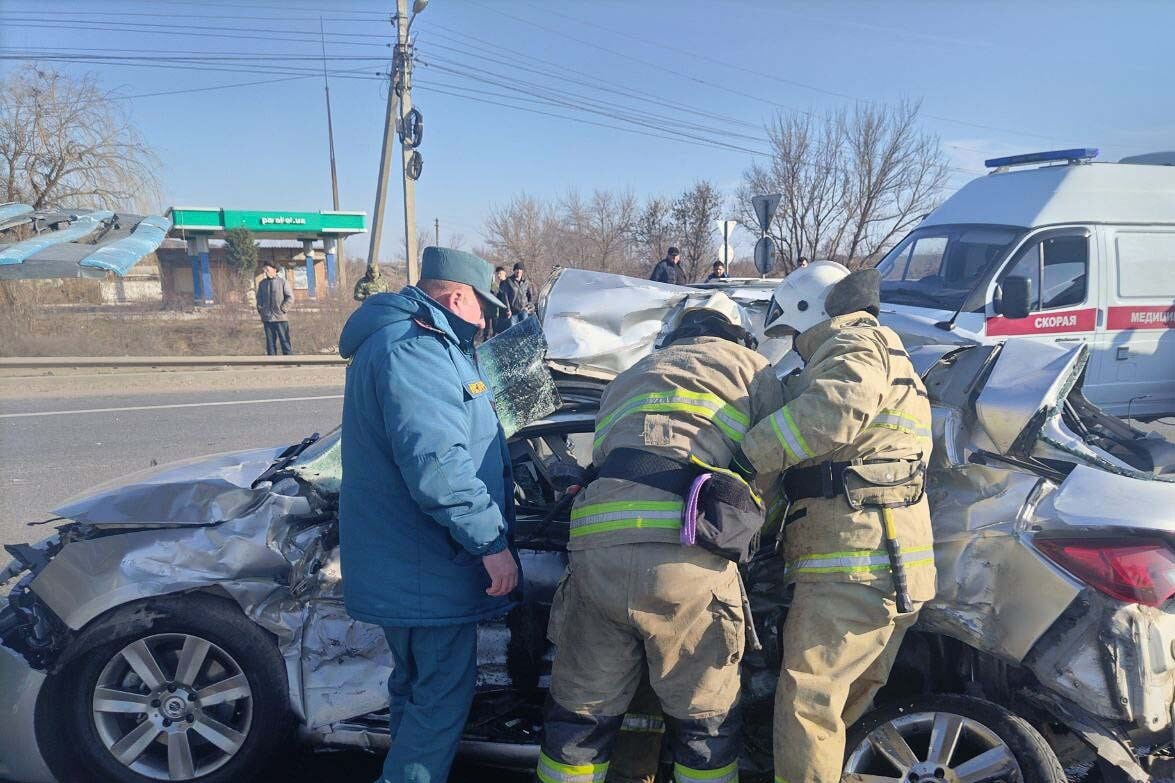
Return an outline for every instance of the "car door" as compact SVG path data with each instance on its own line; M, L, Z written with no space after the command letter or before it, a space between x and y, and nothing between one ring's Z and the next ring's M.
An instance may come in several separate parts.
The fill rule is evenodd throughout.
M1098 349L1093 357L1086 385L1089 396L1112 413L1123 416L1168 414L1175 411L1175 227L1110 226L1104 229L1106 318L1098 336Z
M1088 227L1078 226L1046 230L1029 237L1014 253L997 279L987 304L986 333L993 337L1010 337L1065 345L1081 343L1093 345L1100 305L1095 278L1097 253L1093 235ZM1032 294L1028 317L1008 318L998 314L1001 284L1012 275L1028 279Z

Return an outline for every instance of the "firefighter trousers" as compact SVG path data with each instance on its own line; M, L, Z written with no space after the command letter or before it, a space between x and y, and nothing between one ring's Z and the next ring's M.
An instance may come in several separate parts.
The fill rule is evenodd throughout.
M572 551L568 572L556 592L548 635L556 646L538 775L543 783L599 783L607 777L616 737L624 724L640 722L640 714L625 715L644 675L663 709L678 783L732 783L737 780L737 760L741 744L741 716L738 708L739 668L744 642L741 590L736 565L700 548L649 542Z
M795 592L782 634L783 659L776 696L774 718L774 762L776 783L840 783L845 751L845 730L870 709L874 695L887 680L905 632L915 622L917 611L898 615L893 597L867 584L848 582L802 582L795 584Z

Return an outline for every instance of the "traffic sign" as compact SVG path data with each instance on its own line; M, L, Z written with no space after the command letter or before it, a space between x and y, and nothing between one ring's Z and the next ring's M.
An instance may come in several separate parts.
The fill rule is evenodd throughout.
M735 255L733 246L728 243L724 243L719 248L717 260L721 262L728 267L734 262Z
M765 275L772 271L774 267L776 253L774 243L771 237L764 236L756 244L754 250L754 262L756 267L761 274Z
M771 220L782 197L782 194L769 194L767 195L757 195L752 198L752 204L762 232L765 234L769 231Z

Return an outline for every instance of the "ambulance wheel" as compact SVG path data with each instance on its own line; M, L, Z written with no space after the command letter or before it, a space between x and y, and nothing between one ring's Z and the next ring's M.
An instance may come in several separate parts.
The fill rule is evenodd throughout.
M1066 777L1059 760L1040 733L1026 721L1003 707L980 699L955 695L928 696L883 707L865 716L848 731L845 772L874 783L977 783L1000 781L1006 783L1066 783Z

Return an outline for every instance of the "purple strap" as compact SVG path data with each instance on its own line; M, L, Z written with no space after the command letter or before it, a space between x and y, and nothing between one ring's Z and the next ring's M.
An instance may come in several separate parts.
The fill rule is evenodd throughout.
M681 544L686 545L694 545L696 541L696 527L698 512L698 501L701 489L712 477L713 473L702 473L697 476L691 484L685 504L681 534Z

